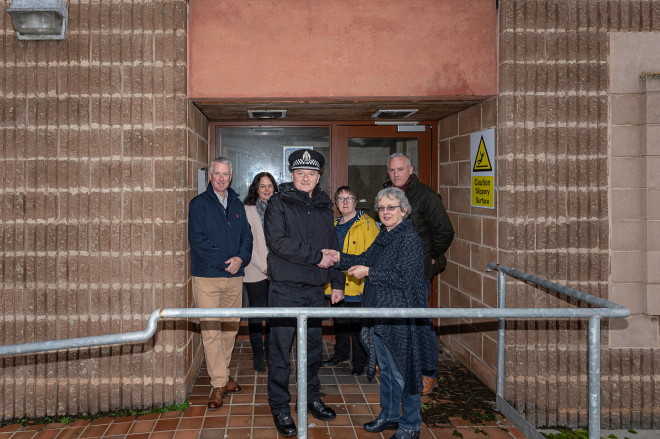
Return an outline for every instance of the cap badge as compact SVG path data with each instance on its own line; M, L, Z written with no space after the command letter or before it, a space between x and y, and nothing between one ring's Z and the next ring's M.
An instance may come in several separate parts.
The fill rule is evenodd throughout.
M308 163L311 159L311 157L308 151L305 151L302 157L303 161L303 162Z

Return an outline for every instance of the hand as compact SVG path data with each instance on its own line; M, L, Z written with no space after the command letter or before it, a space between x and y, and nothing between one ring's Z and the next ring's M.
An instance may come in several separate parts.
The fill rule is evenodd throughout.
M266 277L268 275L267 270L266 268L263 272L263 273Z
M432 264L435 265L436 261L435 259L432 259Z
M369 275L369 267L363 266L361 265L357 265L352 267L348 270L348 274L358 279L361 279Z
M325 254L329 254L333 256L333 258L335 258L337 264L340 260L340 255L342 254L338 251L331 249L324 249L321 251Z
M336 289L332 289L331 294L331 303L334 304L341 302L344 298L344 291L342 290Z
M338 260L329 253L324 253L323 256L322 261L318 264L317 264L320 268L324 268L325 269L333 266Z
M235 256L224 262L229 265L224 269L229 272L233 275L237 273L237 272L240 268L242 264L242 260L239 256Z

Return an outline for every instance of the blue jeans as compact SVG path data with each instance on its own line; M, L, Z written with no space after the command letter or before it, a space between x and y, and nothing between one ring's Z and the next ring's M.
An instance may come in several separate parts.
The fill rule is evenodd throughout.
M390 352L384 344L380 336L374 334L374 342L379 365L381 370L380 375L380 401L381 411L379 417L384 418L388 421L399 421L399 429L419 431L422 420L421 413L421 397L419 393L403 397L404 379L395 364ZM400 405L402 406L402 415L399 409Z
M422 373L424 376L431 377L435 378L439 371L437 367L437 363L439 354L439 348L436 335L435 330L432 319L429 319L429 326L431 333L431 347L432 351L437 353L434 364L422 364ZM428 304L428 301L430 296L431 284L431 280L425 280L426 303Z

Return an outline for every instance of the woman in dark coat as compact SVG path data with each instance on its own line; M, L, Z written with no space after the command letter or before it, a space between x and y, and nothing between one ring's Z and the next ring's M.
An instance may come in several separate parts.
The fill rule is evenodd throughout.
M424 259L422 243L411 222L405 218L410 212L410 205L403 191L392 186L379 192L376 199L376 205L383 227L371 247L361 255L352 255L330 251L339 261L334 267L345 271L357 278L366 278L362 301L363 307L380 308L425 308L424 271ZM363 341L368 346L369 359L368 374L373 377L376 362L374 350L381 368L380 379L380 398L381 412L375 420L363 426L368 432L380 432L386 429L397 429L396 434L392 438L418 438L422 419L420 392L423 386L421 364L434 354L430 350L429 332L424 319L376 318L364 320ZM399 409L401 404L403 414Z

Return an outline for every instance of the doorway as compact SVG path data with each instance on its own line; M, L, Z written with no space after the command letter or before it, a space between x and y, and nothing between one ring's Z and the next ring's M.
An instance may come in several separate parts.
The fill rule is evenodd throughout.
M320 183L321 187L333 199L334 192L339 186L350 185L357 190L360 201L358 208L366 211L372 217L374 197L387 179L386 167L387 159L392 153L403 152L410 157L414 170L422 182L432 187L435 180L433 161L436 157L432 145L436 134L432 128L434 122L420 122L418 126L423 127L424 131L416 132L399 131L397 126L365 126L364 123L334 122L306 124L256 125L248 123L217 123L211 123L211 143L209 161L218 156L225 156L233 162L233 175L232 188L243 197L247 194L247 190L255 174L264 171L270 172L280 184L291 180L285 155L296 149L311 148L323 155L326 161Z
M386 170L387 158L395 152L405 153L411 160L414 170L421 182L434 189L437 181L437 150L432 146L437 144L437 122L420 122L415 129L424 131L410 131L395 125L367 125L363 122L293 122L274 124L256 124L252 122L211 122L209 163L215 157L224 156L230 159L233 165L233 178L231 186L243 200L254 175L263 171L270 172L276 179L278 184L291 181L285 154L300 148L311 148L323 155L326 161L320 182L321 187L333 200L335 189L348 184L358 192L358 208L379 221L374 206L375 196L388 179ZM438 307L437 280L433 282L429 306Z

